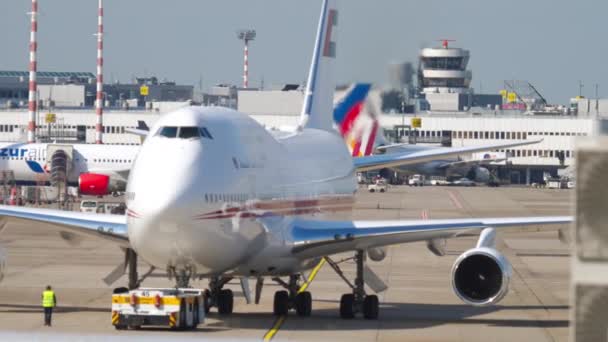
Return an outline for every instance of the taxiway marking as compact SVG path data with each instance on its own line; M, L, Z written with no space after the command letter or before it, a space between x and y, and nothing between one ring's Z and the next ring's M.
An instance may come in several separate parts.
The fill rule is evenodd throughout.
M450 199L456 208L463 210L464 208L462 204L459 200L454 192L448 190L447 192L450 198Z
M267 342L272 340L278 332L288 316L284 315L278 317L273 326L264 336L263 341ZM305 291L315 278L322 266L325 264L326 260L325 258L322 258L320 262L315 267L311 272L309 276L307 281L298 289L297 293L301 293Z

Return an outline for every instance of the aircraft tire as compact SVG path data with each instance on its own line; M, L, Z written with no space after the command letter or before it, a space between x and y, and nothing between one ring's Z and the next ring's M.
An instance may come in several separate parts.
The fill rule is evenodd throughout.
M377 296L375 295L369 295L365 297L363 305L363 314L365 319L371 320L375 320L378 318L379 312L379 301Z
M224 289L226 290L221 290L218 296L218 313L222 315L227 315L232 314L233 310L233 302L234 300L232 291L229 289Z
M297 295L295 299L295 306L297 315L303 317L308 317L311 315L312 307L312 296L310 292L306 291L298 294Z
M353 294L345 294L341 296L340 307L340 317L343 319L353 319L355 315L355 298Z
M208 314L210 311L210 300L211 294L209 290L207 289L206 288L203 294L203 298L204 310L205 314Z
M287 291L277 291L274 296L273 311L274 315L276 316L280 316L287 315L289 308L289 295Z

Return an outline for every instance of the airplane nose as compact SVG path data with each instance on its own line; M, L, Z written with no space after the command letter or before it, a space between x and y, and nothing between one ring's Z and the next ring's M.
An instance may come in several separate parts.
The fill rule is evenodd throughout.
M139 255L145 260L157 266L166 266L169 255L170 264L174 265L191 263L187 252L193 248L187 234L190 224L192 202L197 201L196 180L197 169L195 165L196 156L189 155L186 151L174 151L170 154L149 154L145 150L140 153L131 173L127 190L129 223L128 231L130 243ZM158 162L161 157L163 162Z
M186 145L178 142L171 144L152 141L151 143L143 146L130 173L127 190L129 199L128 206L138 211L140 215L148 215L157 216L163 212L168 212L175 209L184 203L189 195L194 193L196 183L198 168L197 162L200 158L201 149L196 145Z

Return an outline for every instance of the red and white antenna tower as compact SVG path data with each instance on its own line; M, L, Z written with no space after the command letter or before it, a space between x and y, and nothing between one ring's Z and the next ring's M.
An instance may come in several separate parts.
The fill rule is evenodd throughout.
M27 139L28 143L34 143L36 138L35 134L36 128L37 98L37 28L38 4L37 0L32 0L32 9L30 13L31 17L31 25L29 51L29 79L28 110L29 108L28 117L28 126Z
M438 41L442 42L442 46L444 49L448 49L449 47L449 42L453 42L456 40L450 39L439 39Z
M250 41L254 40L256 36L256 30L241 30L237 32L237 38L244 41L244 55L243 78L243 87L248 89L248 46Z
M98 0L98 30L96 35L97 37L97 55L96 98L96 125L95 138L96 144L102 144L103 126L103 104L104 100L103 93L103 31L104 33L103 24L103 0Z

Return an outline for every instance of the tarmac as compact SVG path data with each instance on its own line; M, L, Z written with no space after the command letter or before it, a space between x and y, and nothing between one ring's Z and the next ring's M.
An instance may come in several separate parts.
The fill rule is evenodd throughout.
M110 323L110 301L112 288L126 284L125 276L112 286L105 285L102 280L123 258L122 251L109 243L87 238L78 245L72 247L53 233L32 225L19 224L8 227L0 236L0 245L4 246L8 254L7 274L0 286L0 338L58 340L101 340L106 338L160 340L203 338L207 340L262 340L274 326L274 341L468 341L567 341L569 336L569 247L558 240L556 231L532 232L507 232L499 234L498 246L514 266L509 293L499 305L488 307L471 307L461 302L452 291L450 275L452 264L459 254L475 245L476 238L468 237L448 240L446 257L438 257L429 252L424 242L389 247L387 258L380 262L369 262L369 266L389 285L389 289L380 294L380 317L376 322L361 319L341 320L338 313L340 295L349 292L347 285L327 266L322 267L309 288L313 296L312 317L301 318L292 313L281 323L272 314L272 297L278 286L267 280L260 305L247 304L237 283L229 284L235 293L235 313L227 318L212 312L196 331L178 332L158 328L133 331L116 331ZM400 186L390 188L387 193L368 193L362 187L357 196L356 209L353 214L356 219L403 219L569 215L572 211L571 198L573 191L507 187L497 188L428 187L416 188ZM44 327L40 303L41 292L48 283L56 290L59 307L54 316L52 328ZM148 287L173 286L171 281L161 278L149 278L143 284ZM347 277L354 278L354 264L346 261L343 265ZM194 281L192 286L206 288L207 281ZM147 265L142 262L139 269L140 274L147 270ZM333 259L346 258L353 255L343 254Z

